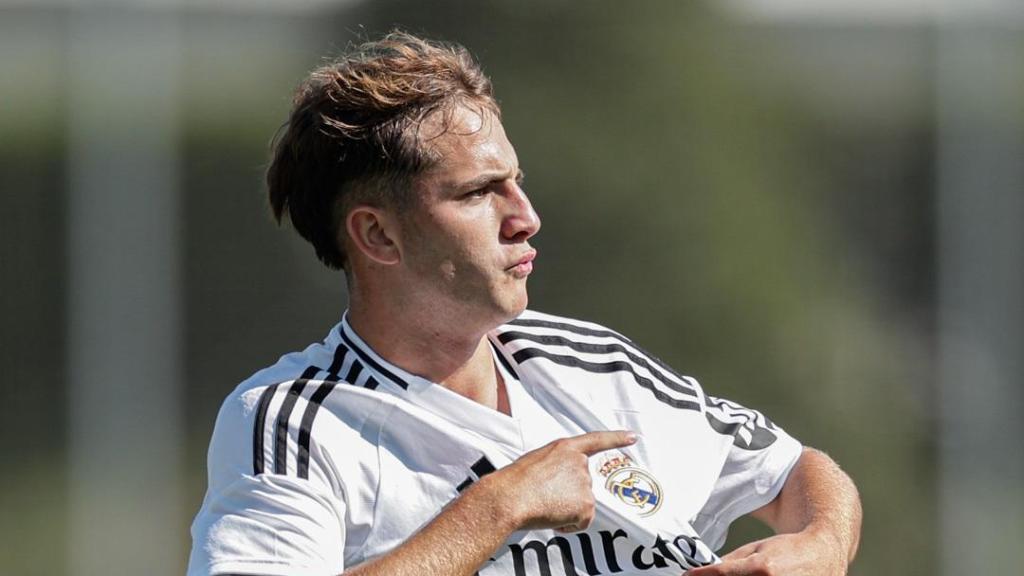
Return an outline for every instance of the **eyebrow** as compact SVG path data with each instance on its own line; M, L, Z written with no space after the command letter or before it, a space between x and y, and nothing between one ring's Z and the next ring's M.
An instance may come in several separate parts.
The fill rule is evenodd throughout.
M509 176L507 172L493 172L483 174L476 178L460 183L452 185L452 188L462 191L475 190L486 186L492 183L499 182L508 179ZM517 183L522 182L525 177L525 174L522 169L517 169L513 177Z

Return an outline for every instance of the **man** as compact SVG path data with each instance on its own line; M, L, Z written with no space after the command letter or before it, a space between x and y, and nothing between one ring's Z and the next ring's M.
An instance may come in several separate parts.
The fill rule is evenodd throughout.
M857 547L861 511L854 486L829 458L801 446L759 413L708 395L693 379L679 375L615 332L590 323L526 311L526 284L537 252L528 243L541 224L524 191L516 153L506 137L489 82L465 50L394 33L312 73L297 93L286 130L278 141L268 177L271 204L279 219L285 214L328 266L345 269L350 297L348 313L323 342L289 355L242 383L223 404L210 446L208 492L194 525L189 574L369 574L394 575L548 574L843 575ZM729 522L748 512L767 522L779 535L741 547L719 561L711 550L722 545Z

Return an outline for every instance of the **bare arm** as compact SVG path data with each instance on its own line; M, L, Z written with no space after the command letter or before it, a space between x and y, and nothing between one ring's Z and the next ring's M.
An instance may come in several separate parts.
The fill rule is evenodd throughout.
M814 532L831 542L841 555L845 567L853 560L859 543L862 512L858 492L851 479L825 453L812 449L805 449L800 459L777 498L753 514L778 533Z
M409 574L472 575L518 526L509 507L503 500L491 474L467 490L432 521L395 550L345 571L345 576L364 576L389 574L400 575Z
M775 530L776 536L747 544L724 556L721 564L688 571L687 576L783 575L788 576L840 576L846 574L849 563L853 560L859 541L862 512L858 493L851 479L825 453L805 448L799 460L790 473L780 493L771 503L751 514Z
M484 564L513 531L525 528L555 528L582 529L589 525L595 513L587 457L598 452L632 444L636 438L628 432L592 432L575 437L553 442L523 456L512 464L483 478L445 508L436 518L394 550L346 571L345 576L404 575L471 576Z

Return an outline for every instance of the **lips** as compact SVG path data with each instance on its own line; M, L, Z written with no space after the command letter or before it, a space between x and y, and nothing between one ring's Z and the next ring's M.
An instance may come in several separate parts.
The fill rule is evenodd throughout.
M510 266L506 270L518 277L525 277L533 270L533 261L536 257L538 251L531 249L524 254Z

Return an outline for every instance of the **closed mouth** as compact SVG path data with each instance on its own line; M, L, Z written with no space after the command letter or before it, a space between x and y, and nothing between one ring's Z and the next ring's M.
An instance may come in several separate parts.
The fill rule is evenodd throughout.
M538 251L531 249L515 262L511 265L506 268L506 270L512 270L521 266L524 266L531 263L536 257Z

